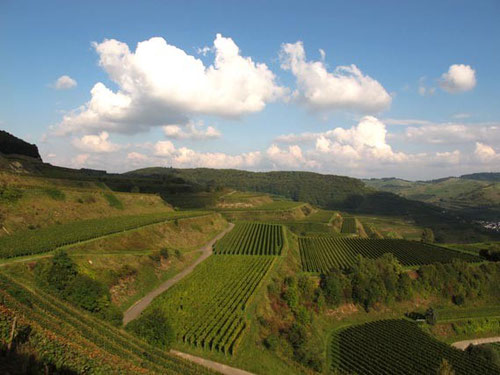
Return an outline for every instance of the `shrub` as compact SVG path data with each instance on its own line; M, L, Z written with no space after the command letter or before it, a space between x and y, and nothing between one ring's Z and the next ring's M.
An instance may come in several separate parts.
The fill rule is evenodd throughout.
M126 329L134 333L149 343L162 349L169 349L175 338L175 334L172 326L163 312L159 309L154 309L137 319L129 323L126 327Z
M169 252L168 248L162 248L159 253L162 258L167 259L168 259L170 255Z
M269 336L265 338L263 342L265 347L270 350L273 351L274 351L278 348L279 344L279 337L275 334L270 334Z
M65 193L57 189L53 188L46 188L48 189L44 189L44 193L52 199L55 200L60 201L64 201L66 198Z

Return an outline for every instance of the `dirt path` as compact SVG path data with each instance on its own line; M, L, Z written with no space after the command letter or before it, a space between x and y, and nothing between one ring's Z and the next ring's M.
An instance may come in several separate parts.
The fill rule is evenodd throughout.
M453 343L452 346L458 349L464 350L471 344L475 345L491 343L500 342L500 336L495 337L485 338L480 339L466 340Z
M218 372L225 375L254 375L252 373L223 364L192 355L174 350L171 350L170 353L175 355L186 360L190 361L205 367L209 368Z
M212 253L212 248L213 244L231 230L234 228L234 224L230 223L228 228L219 234L208 243L198 250L202 252L202 254L195 262L173 277L163 283L157 288L138 301L126 311L124 312L123 323L125 325L129 322L137 318L141 313L152 301L156 297L177 283L187 275L192 272L195 267L210 256Z

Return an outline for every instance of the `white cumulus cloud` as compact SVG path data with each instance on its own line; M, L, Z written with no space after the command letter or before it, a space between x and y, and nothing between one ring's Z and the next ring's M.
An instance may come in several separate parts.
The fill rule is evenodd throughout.
M202 122L195 122L191 121L184 125L167 125L163 126L163 132L167 138L178 139L186 139L199 140L219 138L221 135L219 131L215 128L211 126L205 127Z
M255 62L249 57L242 56L239 48L232 39L217 34L213 44L214 54L214 63L206 67L201 60L170 44L164 38L156 37L138 43L135 52L131 51L127 44L114 39L92 44L99 56L99 64L118 88L115 92L98 81L91 90L91 99L84 105L64 117L55 129L62 134L92 129L126 133L135 133L147 130L151 127L166 124L186 124L193 116L206 114L227 117L238 117L263 110L266 104L284 96L287 90L279 86L275 81L275 76L264 63Z
M485 163L489 162L494 161L497 159L500 159L500 154L499 154L490 146L486 144L478 142L476 142L474 154L477 159L481 162Z
M114 152L120 149L120 145L115 144L109 141L109 133L104 131L97 135L86 135L80 138L74 138L72 141L73 146L79 149L87 152L104 153Z
M345 109L371 113L382 111L390 106L392 98L378 81L362 73L360 69L355 65L337 67L330 73L323 61L307 61L303 43L299 42L283 44L281 51L282 68L291 71L296 78L297 90L294 94L298 99L312 110L320 110L324 111Z
M476 86L476 82L475 71L471 66L462 64L455 64L450 66L448 72L442 74L440 82L440 87L444 90L452 94L457 93L463 92L471 90Z
M77 86L77 82L74 79L67 75L63 75L58 78L52 85L52 87L58 90L67 90Z

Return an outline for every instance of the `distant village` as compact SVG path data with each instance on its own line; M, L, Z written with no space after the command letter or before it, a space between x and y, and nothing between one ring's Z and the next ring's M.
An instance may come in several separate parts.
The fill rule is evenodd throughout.
M494 222L496 221L477 221L478 225L479 224L486 229L491 230L496 232L500 232L500 221Z

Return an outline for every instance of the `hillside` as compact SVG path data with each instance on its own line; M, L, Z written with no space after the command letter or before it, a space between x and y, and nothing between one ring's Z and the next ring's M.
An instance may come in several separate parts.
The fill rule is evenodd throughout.
M406 198L392 192L378 191L373 187L367 186L363 181L345 176L325 175L309 172L252 172L228 169L210 169L206 168L186 169L162 168L147 168L126 173L127 176L139 176L160 179L165 177L182 179L198 185L205 185L208 190L219 190L224 187L245 191L263 192L285 197L292 200L306 202L326 209L343 210L355 213L396 216L411 220L423 227L431 227L436 235L436 239L441 242L452 241L462 242L481 241L496 235L482 231L480 227L472 225L461 217L449 207L446 211L436 205ZM175 196L166 196L167 201Z
M497 174L481 174L479 173L458 178L452 177L428 181L409 181L393 178L363 180L367 185L378 190L397 194L408 199L425 202L458 212L462 215L470 218L488 220L497 218L500 212L500 182L495 180Z

